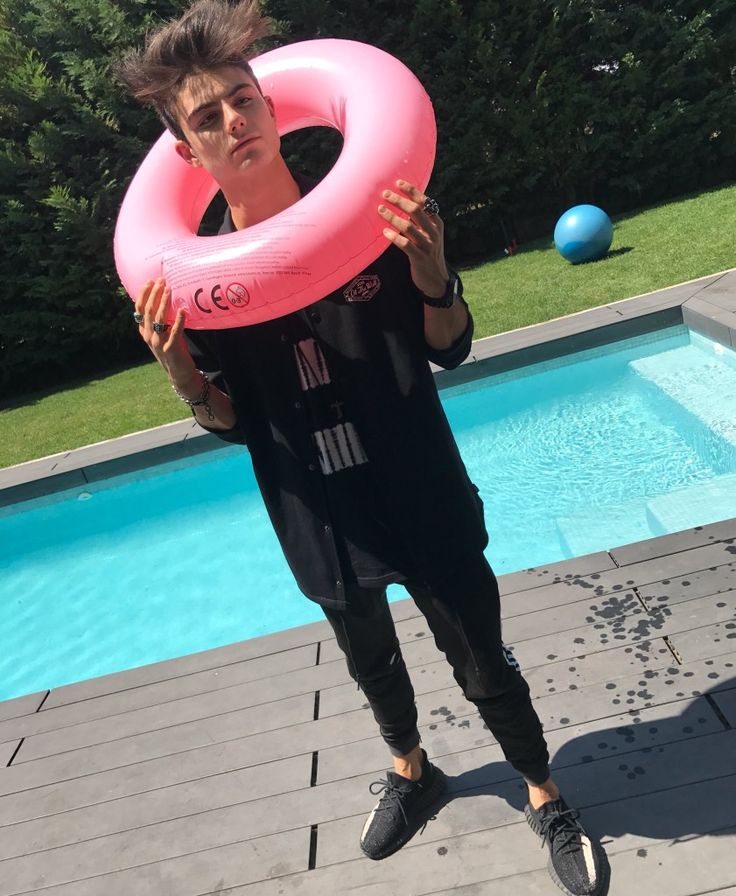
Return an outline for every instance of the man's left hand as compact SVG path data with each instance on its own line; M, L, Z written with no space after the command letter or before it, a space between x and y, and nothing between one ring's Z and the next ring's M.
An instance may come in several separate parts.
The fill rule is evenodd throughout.
M412 280L419 290L430 298L440 298L445 292L449 275L444 253L444 223L439 215L430 215L424 209L426 195L412 184L399 179L395 184L400 192L385 190L382 196L386 202L408 215L408 219L386 205L379 205L378 211L389 225L384 230L384 235L407 255L410 262Z

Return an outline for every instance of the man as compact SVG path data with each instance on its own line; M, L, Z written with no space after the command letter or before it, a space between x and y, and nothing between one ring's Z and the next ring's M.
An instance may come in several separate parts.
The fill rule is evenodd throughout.
M399 181L376 197L376 213L385 220L386 252L359 277L302 311L247 328L187 332L182 310L168 328L170 291L162 279L146 284L137 298L135 316L142 335L179 396L189 404L199 424L224 439L247 444L268 512L300 589L322 607L347 658L349 672L364 691L393 758L380 801L368 817L361 836L361 849L372 859L384 858L399 849L430 815L444 789L444 776L421 749L414 695L385 597L387 583L401 582L420 608L467 698L474 702L511 764L524 776L529 791L528 822L550 847L550 873L570 896L603 892L607 880L604 851L586 836L550 776L546 743L525 682L512 655L502 642L498 586L482 552L488 541L478 490L470 483L438 398L427 360L452 368L463 361L471 348L472 322L458 277L445 263L442 221L437 206L412 184ZM200 0L179 20L164 26L149 39L144 52L129 54L118 66L118 76L137 98L152 105L177 139L176 150L188 164L206 169L220 185L228 206L221 233L255 225L297 202L313 185L290 172L281 155L272 100L263 94L245 58L253 42L269 31L253 0L230 6L223 0Z

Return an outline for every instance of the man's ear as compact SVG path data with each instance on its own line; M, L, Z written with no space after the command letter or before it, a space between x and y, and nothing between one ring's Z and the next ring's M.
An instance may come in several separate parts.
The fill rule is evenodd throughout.
M175 149L178 155L186 162L193 167L201 167L201 163L197 157L193 153L191 146L185 140L177 140L175 144Z
M267 95L264 95L264 99L267 106L270 112L272 118L275 120L276 116L274 103L271 97Z

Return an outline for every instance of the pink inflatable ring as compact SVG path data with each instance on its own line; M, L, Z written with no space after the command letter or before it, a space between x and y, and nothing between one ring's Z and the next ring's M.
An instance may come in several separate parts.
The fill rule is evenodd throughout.
M115 234L115 262L123 285L133 299L145 282L163 275L172 289L172 308L185 308L187 326L196 329L230 328L257 323L295 311L332 292L358 274L386 249L385 223L376 210L383 191L400 177L425 189L435 160L436 130L431 101L415 76L398 60L373 46L346 40L315 40L282 47L256 58L251 64L265 94L273 97L279 134L314 125L338 128L344 138L344 147L332 170L307 196L275 217L236 233L214 237L197 237L199 224L218 187L207 171L187 165L174 151L175 138L166 131L151 149L135 176L122 203Z

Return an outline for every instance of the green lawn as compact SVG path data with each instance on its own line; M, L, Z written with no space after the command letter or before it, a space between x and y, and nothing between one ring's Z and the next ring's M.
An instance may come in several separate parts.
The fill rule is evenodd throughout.
M616 219L612 252L600 262L573 266L562 260L549 239L528 244L514 257L498 259L462 272L465 290L476 321L476 337L503 332L658 289L736 266L732 239L736 228L736 186L728 186L653 207ZM0 412L0 467L6 466L163 424L189 416L188 410L172 393L165 378L155 362L85 382L49 395L31 396Z
M574 266L563 261L555 250L551 239L529 244L512 257L485 264L463 273L465 289L474 313L477 335L482 336L503 332L666 287L736 266L733 236L736 226L736 186L729 186L678 200L615 219L614 239L609 256L597 262Z

